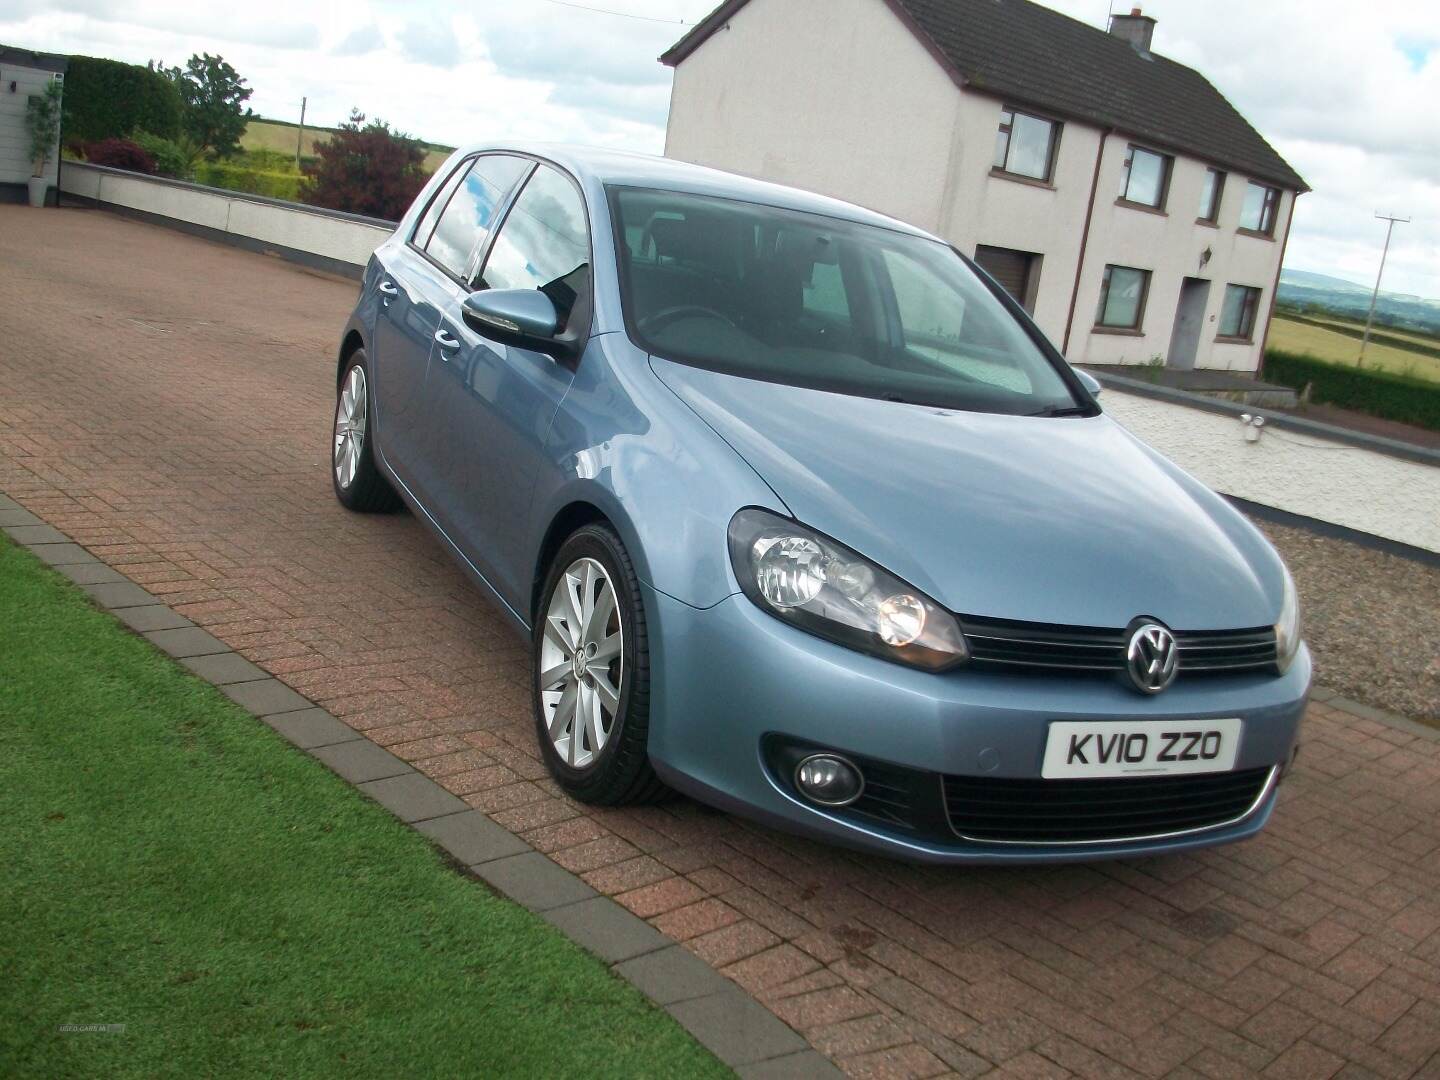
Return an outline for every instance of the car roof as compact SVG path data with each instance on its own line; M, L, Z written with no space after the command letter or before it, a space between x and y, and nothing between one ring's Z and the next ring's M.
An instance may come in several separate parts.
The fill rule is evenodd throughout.
M578 179L595 181L602 185L628 186L716 196L815 213L934 239L930 233L889 216L838 199L729 172L668 158L622 150L553 143L486 144L463 146L460 152L515 152L546 159L574 174Z

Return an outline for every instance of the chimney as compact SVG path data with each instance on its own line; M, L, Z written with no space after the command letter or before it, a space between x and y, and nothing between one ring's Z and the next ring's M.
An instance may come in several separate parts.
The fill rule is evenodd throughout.
M1143 15L1141 8L1135 7L1128 15L1116 14L1110 17L1109 33L1128 41L1138 54L1149 57L1156 19Z

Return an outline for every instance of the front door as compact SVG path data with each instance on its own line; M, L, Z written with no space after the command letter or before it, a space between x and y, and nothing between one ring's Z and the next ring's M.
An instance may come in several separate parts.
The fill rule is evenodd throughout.
M542 460L551 422L574 377L573 367L547 354L486 339L463 319L460 295L442 315L441 328L454 346L437 345L436 388L444 393L443 417L454 435L446 478L445 506L454 539L506 602L527 617L534 554L523 549L534 479ZM561 172L542 163L527 182L506 215L474 283L476 290L538 288L556 304L561 331L590 316L589 242L584 205L577 186Z
M1186 277L1182 281L1175 323L1169 350L1167 354L1166 366L1180 370L1194 369L1210 286L1209 280Z

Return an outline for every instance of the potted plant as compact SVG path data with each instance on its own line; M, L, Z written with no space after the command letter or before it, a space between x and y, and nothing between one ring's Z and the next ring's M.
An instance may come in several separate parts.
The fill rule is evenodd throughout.
M27 101L26 118L27 129L30 139L30 155L34 165L34 172L29 181L29 202L31 206L43 207L49 183L43 176L45 164L58 140L61 110L62 82L58 79L51 79L42 93L30 96Z

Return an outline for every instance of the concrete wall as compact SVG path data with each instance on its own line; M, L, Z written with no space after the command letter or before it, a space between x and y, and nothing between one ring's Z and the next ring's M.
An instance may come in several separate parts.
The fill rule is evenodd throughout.
M1129 138L1074 121L1064 123L1050 187L990 175L1002 100L960 88L883 0L752 0L676 68L666 140L666 155L815 190L888 213L939 234L970 255L980 243L1043 255L1034 316L1055 345L1064 346L1098 152L1103 147L1091 227L1067 351L1075 363L1138 364L1168 353L1184 276L1201 276L1211 281L1195 367L1255 371L1282 244L1239 235L1235 231L1248 177L1233 172L1227 177L1218 228L1196 223L1206 162L1176 157L1165 215L1116 205ZM1140 335L1092 333L1106 263L1151 270L1150 290ZM1251 344L1215 342L1226 283L1261 287L1260 315ZM1284 237L1294 196L1285 192L1274 235Z
M33 173L33 163L29 156L30 141L25 122L28 98L40 94L55 75L51 71L0 62L0 183L26 184ZM43 174L51 185L55 184L58 157L58 142L50 153ZM17 82L16 91L11 93L9 87L11 81Z
M393 232L393 224L306 206L157 178L67 160L62 171L62 192L100 205L145 215L219 238L228 238L254 250L272 250L329 269L363 268L376 247Z
M1213 489L1249 501L1440 553L1440 467L1270 424L1255 443L1245 442L1241 421L1232 416L1111 390L1106 389L1100 401L1109 415Z

